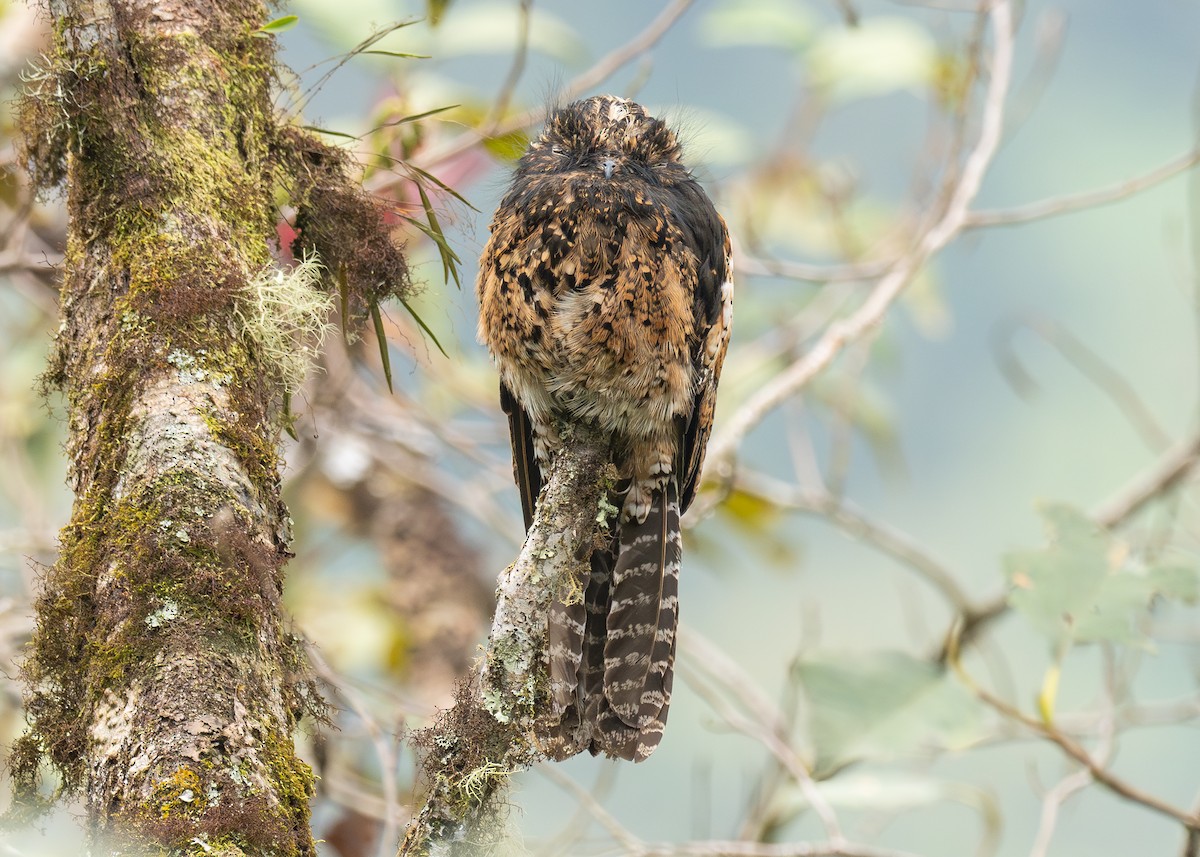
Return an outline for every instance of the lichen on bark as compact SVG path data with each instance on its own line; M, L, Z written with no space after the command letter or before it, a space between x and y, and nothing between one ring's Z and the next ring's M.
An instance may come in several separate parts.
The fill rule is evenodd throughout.
M76 499L57 563L43 573L35 633L24 668L30 729L12 756L19 807L36 807L46 799L38 783L43 758L57 770L63 792L83 794L94 840L157 853L315 854L307 813L313 774L295 754L291 733L300 717L322 706L279 602L291 524L280 496L278 440L283 394L296 375L246 322L259 317L276 218L275 191L305 185L293 171L305 158L298 145L322 145L282 125L271 103L276 61L272 39L259 32L268 8L256 0L71 0L52 4L55 46L33 77L20 109L29 172L46 188L65 180L70 226L61 294L63 319L45 380L66 395L71 483ZM369 240L386 262L369 284L349 283L367 306L408 288L407 270L379 217ZM339 198L374 204L360 190L347 185ZM307 216L320 222L324 215L305 198ZM351 182L344 169L325 183ZM365 216L355 227L371 232Z
M527 536L516 561L499 575L496 609L480 676L461 682L453 708L441 713L433 725L415 735L412 742L423 751L422 777L428 789L423 806L410 823L398 856L489 854L502 847L505 787L511 775L549 756L562 759L584 749L585 737L549 751L543 740L550 722L549 677L549 619L555 601L581 596L592 550L597 547L598 527L615 476L607 439L589 427L561 427L564 444L555 454Z

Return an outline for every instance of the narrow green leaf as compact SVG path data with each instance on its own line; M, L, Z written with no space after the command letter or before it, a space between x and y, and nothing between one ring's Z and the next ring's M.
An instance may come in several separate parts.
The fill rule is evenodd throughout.
M428 195L422 184L416 184L428 221L430 230L443 238L437 244L443 265L444 279L448 284L452 276L457 288L461 289L461 282L457 267L458 257L451 251Z
M450 0L428 0L427 8L429 20L431 25L436 27L440 22L442 17L449 5Z
M295 418L291 411L291 393L285 389L283 396L283 411L282 420L284 429L293 440L299 441L298 435L295 429Z
M447 285L452 277L457 287L461 289L461 281L458 267L461 263L461 259L448 244L443 234L432 229L429 225L407 215L400 216L432 240L437 247L444 266L448 266Z
M286 15L273 20L259 28L257 32L264 34L270 34L282 32L292 28L298 23L299 17L296 15Z
M381 311L377 303L371 306L371 314L377 339L383 369L389 392L394 393L388 345L385 333Z
M409 303L401 296L399 299L404 307L409 313L425 333L433 342L438 349L445 357L449 358L448 354L443 347L432 330L417 313Z
M408 53L381 49L374 49L361 51L362 55L378 55L399 58L426 59L432 58L430 55L420 55L412 53Z
M457 263L461 263L461 259L446 242L444 236L439 233L434 232L427 223L407 215L401 214L400 217L415 227L445 250Z
M307 89L294 108L294 115L299 115L314 95L321 90L328 81L337 71L354 57L369 49L390 34L400 29L416 23L418 19L393 23L373 33L345 54L319 79Z
M1012 587L1008 602L1055 645L1104 641L1129 644L1145 642L1137 620L1156 596L1186 601L1196 600L1198 575L1196 567L1174 566L1143 566L1130 554L1128 545L1114 538L1073 507L1049 503L1040 510L1047 523L1048 546L1041 550L1009 553L1003 563Z
M486 137L483 141L483 145L487 151L503 161L512 162L520 159L528 147L530 140L529 135L521 129L501 136Z
M357 140L361 138L347 133L335 131L316 126L306 125L301 128L314 132L332 136L339 137L351 140Z
M460 107L459 103L433 109L417 114L406 116L379 126L380 128L387 127L391 127L416 121Z
M907 757L929 751L929 747L964 747L982 734L982 708L976 699L946 671L933 664L898 651L881 651L866 653L832 653L807 657L795 667L807 705L808 737L817 754L817 773L833 770L860 758L878 760Z
M410 163L404 163L403 166L434 184L442 190L448 193L456 199L466 205L474 211L479 211L463 196L432 174Z

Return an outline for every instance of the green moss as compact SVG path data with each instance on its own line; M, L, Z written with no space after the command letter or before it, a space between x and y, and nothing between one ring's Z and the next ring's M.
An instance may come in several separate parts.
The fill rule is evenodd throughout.
M264 359L266 338L247 332L256 294L250 284L270 264L278 187L302 188L311 237L324 234L333 258L351 267L355 286L370 305L409 284L403 256L382 227L384 208L347 180L345 155L321 148L303 131L279 129L269 91L274 69L272 40L254 37L264 7L235 0L199 24L200 32L154 35L133 9L111 20L118 38L79 39L67 17L57 19L54 46L23 99L24 156L41 188L68 177L71 224L63 289L64 323L44 383L64 389L70 410L76 503L57 564L44 572L36 628L25 669L31 730L14 755L16 786L33 805L39 761L45 755L61 773L65 792L76 791L83 781L93 715L110 690L117 695L160 670L156 656L190 651L233 660L256 657L267 632L291 717L314 705L315 691L304 680L303 657L277 615L284 537L262 538L263 523L245 507L266 508L268 526L282 532L275 402L296 373L276 368L287 361ZM272 793L252 793L228 756L213 756L159 775L143 803L113 812L170 853L312 854L308 810L313 774L294 754L288 723L268 723L258 739ZM213 387L201 414L184 414L177 439L162 429L158 446L179 454L142 462L138 402L163 381ZM213 474L227 459L231 450L250 482L249 498ZM296 179L321 160L329 165L312 184Z
M192 768L181 767L171 776L155 785L147 804L156 807L160 818L165 819L180 815L199 815L207 806L207 801L200 776Z

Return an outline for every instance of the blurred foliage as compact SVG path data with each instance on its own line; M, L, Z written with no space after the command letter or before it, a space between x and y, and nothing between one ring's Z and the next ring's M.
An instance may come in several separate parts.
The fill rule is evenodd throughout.
M1148 612L1158 598L1195 603L1200 591L1200 565L1193 562L1187 565L1147 564L1133 556L1129 542L1109 536L1079 511L1064 505L1050 504L1043 507L1050 545L1041 551L1009 554L1004 562L1012 591L1009 602L1060 650L1071 644L1106 642L1145 646Z
M1069 326L1129 381L1172 438L1194 430L1196 410L1191 247L1162 247L1162 231L1186 233L1187 202L1173 185L1081 217L965 236L907 287L896 312L749 437L742 464L811 503L737 484L707 484L700 499L722 496L719 513L687 533L684 620L727 652L746 683L776 691L787 719L760 728L795 747L851 835L920 855L1030 854L1057 778L1078 770L1047 739L983 704L934 653L970 608L984 615L962 662L980 683L1101 756L1119 738L1131 748L1113 770L1178 806L1193 806L1196 709L1197 506L1191 477L1113 532L1079 512L1127 482L1150 461L1112 393L1035 352L1021 363L1049 394L1028 405L1005 388L987 350L988 333L1031 306ZM310 742L323 772L319 823L376 832L389 822L383 796L412 786L412 760L390 739L449 700L449 682L420 658L453 647L468 662L483 628L457 616L458 635L436 622L489 588L522 534L493 370L474 340L473 266L508 168L536 129L512 126L646 26L664 4L534 2L523 77L499 106L522 27L516 1L295 0L262 35L283 41L300 76L279 96L363 165L364 180L404 239L421 294L377 311L366 343L330 343L323 374L300 391L286 477L297 536L287 602L330 666L341 731ZM945 199L976 129L989 43L976 16L894 3L711 0L697 3L648 57L635 57L597 88L633 95L680 126L687 158L731 224L739 267L735 335L723 377L717 428L863 300L878 277L869 267L906 251ZM1014 115L979 207L1016 203L1130 178L1192 144L1187 101L1199 23L1191 11L1152 12L1115 1L1073 6L1079 34L1058 83L1035 35L1047 3L1024 3ZM64 246L61 200L32 200L12 153L9 108L0 106L0 260L20 238L36 265L0 270L0 658L8 664L25 643L33 564L54 560L54 529L67 519L61 411L45 408L35 386L56 314L53 270ZM607 806L629 829L683 839L699 829L811 840L824 836L805 791L757 754L688 688L677 688L668 736L653 763L625 770ZM1052 853L1173 853L1179 827L1090 785L1060 819ZM20 88L20 65L37 57L40 24L20 4L0 4L0 68L6 99ZM522 828L548 840L565 816L558 787L527 777ZM419 580L440 545L476 589L454 580L457 606ZM20 731L16 685L0 683L0 741ZM441 510L420 551L395 518L414 519L412 508ZM711 767L716 808L703 814L687 803ZM589 784L596 764L584 759L563 770ZM355 857L372 849L329 844L327 853ZM755 700L743 687L725 693L734 704ZM847 508L875 529L848 524ZM419 487L400 512L395 498Z
M867 654L835 653L804 657L795 667L795 675L804 695L808 740L815 753L814 776L822 777L849 763L865 759L880 762L916 755L927 755L942 750L965 748L985 734L981 704L943 668L898 651L880 651Z

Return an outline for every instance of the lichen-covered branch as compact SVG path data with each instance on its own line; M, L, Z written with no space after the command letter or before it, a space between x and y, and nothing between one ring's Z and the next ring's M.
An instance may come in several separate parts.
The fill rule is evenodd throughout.
M97 851L240 855L315 854L308 816L314 776L294 752L292 731L300 716L321 706L279 602L291 523L280 497L278 440L285 394L303 375L304 337L322 329L332 302L312 261L287 274L274 270L268 244L275 237L276 189L297 187L295 139L279 130L270 92L275 72L273 41L260 31L268 10L260 0L71 0L54 4L54 47L33 75L20 108L27 166L43 188L65 181L70 221L62 291L62 323L45 381L66 393L70 482L76 497L71 522L62 530L60 558L43 577L35 633L24 668L30 729L13 755L19 809L45 802L38 775L45 759L59 772L64 791L83 795ZM389 278L373 270L368 302L408 283L399 250L388 245ZM338 171L313 196L328 200L344 174ZM339 198L360 199L349 186Z
M496 609L481 678L463 683L454 706L434 726L417 736L416 743L425 750L424 776L429 789L425 805L412 822L400 851L401 855L476 853L503 835L497 812L508 776L545 756L537 738L549 709L548 638L550 608L556 601L581 596L595 539L602 495L612 478L609 450L601 438L583 428L564 435L564 445L554 458L531 526L517 560L499 576Z

